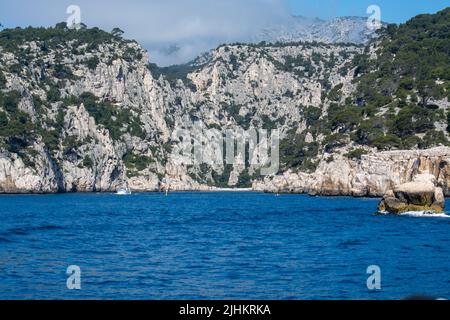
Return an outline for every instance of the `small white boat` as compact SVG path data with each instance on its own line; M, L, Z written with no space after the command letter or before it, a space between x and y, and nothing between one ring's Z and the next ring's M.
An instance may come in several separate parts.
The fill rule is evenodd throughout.
M132 194L130 189L129 188L125 188L123 189L119 189L116 194L119 195L130 195Z

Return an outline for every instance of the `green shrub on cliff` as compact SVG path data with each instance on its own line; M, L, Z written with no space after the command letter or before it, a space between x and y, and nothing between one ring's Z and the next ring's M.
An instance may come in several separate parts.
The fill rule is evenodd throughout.
M116 106L108 101L102 101L90 92L85 92L78 97L72 96L67 97L63 100L64 106L69 106L73 105L80 106L82 103L88 112L95 120L97 124L101 125L108 130L111 136L115 140L119 140L124 133L130 133L131 135L139 137L143 139L146 137L146 133L138 116L134 116L130 110L120 106Z
M166 67L160 67L153 63L148 63L147 67L155 79L159 79L160 76L163 76L172 86L176 85L178 80L182 80L185 84L192 88L196 86L192 84L192 83L187 77L189 73L196 71L198 67L188 64L175 65Z
M51 103L57 102L60 101L61 97L61 94L57 86L55 85L51 85L49 90L47 93L47 101Z
M1 70L0 73L0 89L4 88L6 83L6 78L3 72Z
M21 96L20 92L16 91L12 91L5 93L0 96L0 104L7 112L12 113L16 112L18 109L18 105L20 101L21 97Z
M442 131L432 130L427 132L423 139L423 144L420 146L423 148L429 148L429 147L442 145L443 146L448 146L450 145L448 140L444 133Z
M354 149L346 154L344 156L350 159L362 160L361 159L361 157L366 154L368 154L368 151L364 149L360 148L356 148L358 149Z
M12 152L17 152L29 145L32 139L32 134L34 126L29 116L25 112L17 111L12 114L7 115L6 113L0 111L0 136L7 143L8 149Z
M91 70L95 70L97 67L100 61L99 61L98 57L93 57L89 59L85 62L85 63L87 67Z
M137 155L131 152L128 152L123 158L124 163L127 168L133 170L142 171L149 167L151 164L155 162L152 158L145 156Z
M400 110L398 114L392 120L390 127L390 131L400 137L403 137L418 133L424 133L429 130L434 129L434 112L418 106L409 106Z
M3 29L0 33L0 46L7 51L17 53L19 52L19 46L35 41L39 41L41 44L41 50L46 51L50 49L55 49L58 45L65 44L71 41L75 41L75 48L82 46L83 44L87 44L88 52L97 49L100 44L116 41L126 42L128 41L122 39L120 35L106 32L96 27L92 28L88 28L84 26L80 30L73 29L69 29L65 23L60 23L52 28L36 28L32 27L22 28L18 27L13 29Z
M304 134L297 134L294 130L287 134L289 135L285 139L280 142L280 159L282 168L286 170L291 168L294 169L306 171L314 171L316 164L311 160L317 156L320 149L320 146L318 142L313 142L309 143L305 141L307 136Z
M394 94L402 91L406 93L418 92L422 106L426 106L429 98L443 98L446 85L450 79L450 28L450 7L433 15L420 15L399 26L392 25L382 32L380 45L381 49L377 54L377 59L369 60L367 54L357 57L354 62L358 69L358 73L362 75L358 82L358 91L360 96L366 103L375 102L380 106L381 99L385 105L394 99ZM444 83L438 84L435 79L440 79Z
M94 164L94 162L90 156L88 155L86 155L83 160L82 165L85 168L89 168L89 169L93 168Z
M445 115L445 111L429 101L444 98L450 94L450 7L434 15L420 15L399 26L392 25L386 28L377 40L379 44L376 58L371 60L369 49L354 58L353 65L356 69L356 92L343 106L336 103L330 105L328 113L323 119L329 132L323 128L318 132L325 135L322 145L327 152L339 145L336 135L345 133L353 141L359 144L375 147L381 150L419 148L426 148L439 145L447 145L448 141L444 133L436 127L436 123L446 121L450 124L450 114ZM328 98L333 101L339 100L339 86L328 92ZM296 140L291 140L294 146Z

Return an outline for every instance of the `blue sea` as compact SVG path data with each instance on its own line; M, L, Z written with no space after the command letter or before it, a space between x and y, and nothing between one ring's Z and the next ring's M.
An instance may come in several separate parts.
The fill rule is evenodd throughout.
M168 196L150 193L119 196L112 194L0 195L0 299L265 299L401 299L419 294L450 299L450 219L443 217L401 216L375 216L378 199L333 198L253 193L173 193ZM68 276L65 271L72 265L80 266L81 290L68 290L66 283ZM367 268L372 265L379 266L381 273L381 290L369 290L367 286Z

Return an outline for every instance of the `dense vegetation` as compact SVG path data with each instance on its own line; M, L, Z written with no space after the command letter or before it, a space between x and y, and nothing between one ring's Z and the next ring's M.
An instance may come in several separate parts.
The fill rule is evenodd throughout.
M22 154L37 141L41 139L50 153L52 154L60 149L60 143L64 146L70 145L71 149L76 149L82 146L85 141L73 141L73 137L67 141L63 139L64 116L67 106L84 104L86 109L99 125L104 126L109 132L113 139L120 139L122 135L126 132L136 136L145 137L140 120L127 109L120 109L110 104L112 103L99 101L90 93L85 93L78 97L70 97L63 100L63 104L59 106L59 110L55 118L47 117L42 114L37 114L34 122L28 114L19 110L18 106L22 97L18 91L12 91L7 93L0 92L0 108L4 110L0 112L0 141L3 147L11 152ZM34 97L34 102L37 109L45 110L43 103L38 97Z
M358 88L353 105L346 107L347 111L356 106L360 108L352 112L353 117L343 121L341 132L352 132L354 141L383 149L398 148L422 148L449 143L443 131L436 132L435 123L440 122L447 123L448 111L440 108L431 102L448 98L450 94L450 7L434 15L420 15L401 25L389 25L382 33L379 39L379 48L376 59L369 59L369 51L358 57L354 62L359 76L357 80ZM334 117L331 121L339 120Z
M321 117L316 113L309 113L316 108L311 107L304 109L309 131L316 137L320 134L326 136L319 147L316 143L306 143L304 134L289 133L281 146L281 158L285 169L292 168L304 171L311 171L315 169L314 157L321 151L329 152L336 148L352 142L361 146L345 155L350 158L357 160L365 153L364 147L375 147L380 150L426 148L442 145L450 145L446 131L450 132L450 112L434 103L434 101L450 99L450 7L434 15L420 15L401 25L390 25L381 32L380 36L367 47L364 54L358 55L353 62L357 77L355 81L357 88L356 93L342 104L340 87L336 87L328 92L327 97L332 102L325 117ZM371 58L371 46L378 48L375 60ZM294 60L289 65L299 64L298 60Z
M66 23L62 22L51 28L36 28L32 27L22 28L18 27L13 29L5 29L0 32L0 45L4 50L15 53L20 52L20 45L34 41L41 43L41 49L44 51L57 48L59 46L64 46L67 42L74 41L76 45L73 47L78 47L87 44L86 51L93 51L97 49L100 44L108 43L114 40L127 41L122 39L120 33L109 33L96 27L92 28L88 28L84 25L78 30L68 28Z
M77 55L83 55L88 52L95 53L99 45L115 42L123 46L131 41L121 39L122 32L118 29L114 29L110 34L97 28L88 28L84 26L79 30L68 29L65 23L61 23L52 28L25 28L5 29L0 32L0 46L3 51L14 53L20 63L16 65L0 65L0 147L10 152L17 153L25 160L33 151L32 147L37 142L42 141L50 156L57 158L59 151L63 150L63 156L75 158L80 161L80 166L90 167L94 166L94 160L87 156L82 158L78 153L79 148L91 141L81 141L74 137L67 137L63 134L64 124L64 118L69 106L78 106L83 104L88 112L95 120L97 124L108 130L112 140L120 140L125 133L142 138L147 137L138 113L124 107L115 105L109 101L95 97L92 93L86 92L78 96L61 95L66 82L79 80L73 73L73 65L63 63L64 54ZM15 90L7 91L5 87L6 83L5 71L21 76L29 81L36 81L36 85L45 92L45 97L36 95L29 97L26 93ZM38 45L38 53L43 56L51 52L56 54L54 64L45 63L38 55L23 47L33 41ZM100 62L99 58L95 55L90 54L85 62L87 68L94 70ZM19 107L22 101L31 102L33 107L34 115L23 111ZM126 50L123 58L131 60L138 58L139 53L132 50ZM31 73L31 67L36 68L41 70L39 77ZM142 168L138 160L133 167ZM68 46L69 41L72 45Z
M142 124L140 121L138 116L133 115L130 110L114 106L110 101L101 101L90 92L86 92L77 97L71 96L63 100L64 104L67 106L83 104L86 109L95 120L97 124L101 125L107 129L114 140L118 140L124 133L128 132L134 136L145 138L145 133L142 128Z
M189 73L196 71L198 67L192 65L188 63L188 64L175 65L166 67L160 67L153 63L149 63L148 68L152 74L155 79L159 79L162 75L172 86L176 86L178 80L184 81L182 82L194 91L196 91L195 85L187 77Z

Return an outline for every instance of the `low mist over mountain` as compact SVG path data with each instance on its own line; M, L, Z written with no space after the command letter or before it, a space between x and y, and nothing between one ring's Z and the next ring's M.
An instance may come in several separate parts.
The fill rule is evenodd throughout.
M344 43L365 44L371 39L376 36L376 31L367 27L367 18L361 17L341 17L330 20L323 20L316 18L310 18L299 16L292 16L280 21L274 21L269 25L245 37L238 37L234 39L228 39L228 42L256 43L263 42L269 43L308 42L337 43ZM213 43L220 44L222 39L212 40L205 42L192 40L182 43L156 44L149 44L150 50L151 60L159 65L166 66L172 64L186 63L189 56L192 58L202 53L210 50L209 46Z

